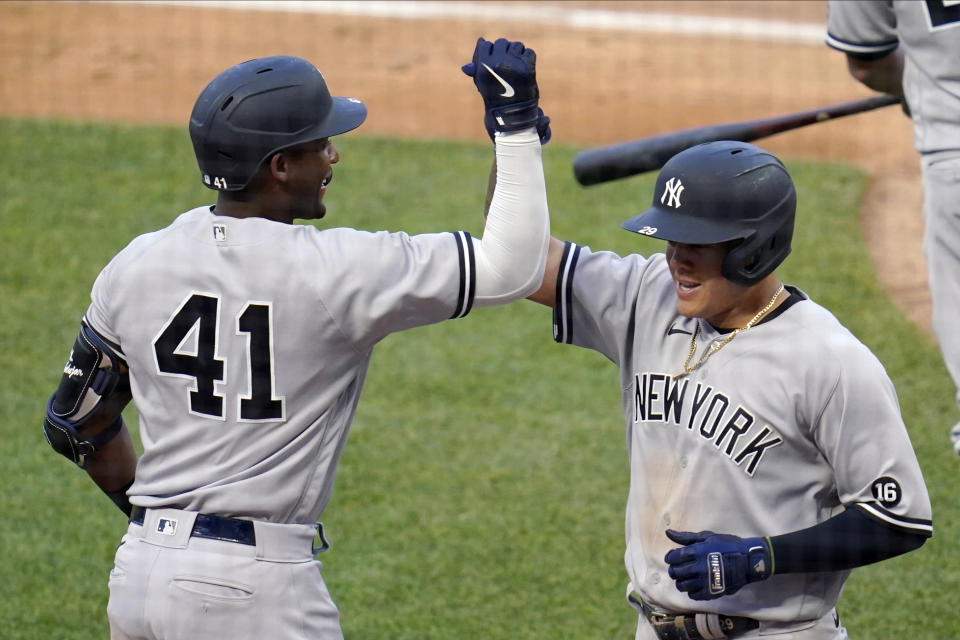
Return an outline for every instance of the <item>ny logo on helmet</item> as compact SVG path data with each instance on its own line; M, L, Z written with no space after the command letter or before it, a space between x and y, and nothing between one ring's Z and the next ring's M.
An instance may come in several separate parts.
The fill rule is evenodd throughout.
M681 206L680 199L680 195L685 188L677 178L672 178L665 183L665 188L660 200L661 203L667 206L678 208Z

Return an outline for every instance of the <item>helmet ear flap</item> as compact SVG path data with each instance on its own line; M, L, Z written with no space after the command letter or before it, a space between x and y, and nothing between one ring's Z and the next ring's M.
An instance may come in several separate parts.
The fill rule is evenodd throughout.
M757 283L776 269L791 252L791 241L793 230L793 217L789 216L773 233L761 236L754 232L737 246L732 248L725 257L722 266L722 274L729 280L743 286L750 286Z
M750 286L763 277L756 277L762 253L757 241L756 234L753 233L728 251L723 261L721 271L725 278L741 286Z

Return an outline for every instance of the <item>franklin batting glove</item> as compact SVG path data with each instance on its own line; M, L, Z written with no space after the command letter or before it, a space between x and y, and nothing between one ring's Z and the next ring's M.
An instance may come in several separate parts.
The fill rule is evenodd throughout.
M704 531L697 533L666 530L668 539L685 546L669 551L664 558L669 567L669 576L675 580L678 590L687 593L692 600L709 600L735 593L746 584L766 579L773 574L773 558L768 541L764 538L742 538L735 536Z
M488 132L513 132L536 126L542 142L545 136L549 139L549 121L538 107L539 93L535 72L536 55L532 49L527 48L520 42L514 42L501 38L492 43L480 37L476 44L472 61L462 66L462 71L472 78L483 100L486 111L484 122ZM541 119L546 119L542 126L541 131Z

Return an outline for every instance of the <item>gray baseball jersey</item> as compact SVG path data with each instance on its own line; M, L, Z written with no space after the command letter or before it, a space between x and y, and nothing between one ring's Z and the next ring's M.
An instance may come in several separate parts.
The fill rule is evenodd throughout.
M915 144L918 151L927 152L960 148L960 16L960 3L944 0L828 0L828 45L846 53L868 55L889 53L901 45L905 56L903 84L904 94L911 109L915 133Z
M619 367L631 475L626 517L626 568L635 590L649 603L670 611L707 611L777 622L820 619L834 607L849 572L775 575L762 583L748 585L735 594L707 602L692 602L668 577L664 556L674 546L664 530L712 531L746 537L779 535L816 525L851 507L889 525L930 534L931 508L924 481L899 410L895 389L878 359L828 312L794 287L787 288L798 301L775 311L764 321L732 339L694 371L679 378L698 322L701 326L694 362L725 335L705 322L677 315L675 289L664 254L619 256L567 243L560 268L554 317L555 340L597 350Z
M473 242L466 232L415 235L287 225L260 218L237 219L217 216L204 206L182 214L169 227L136 238L105 267L94 284L86 320L100 334L117 345L130 366L130 380L145 449L130 494L132 504L152 508L172 506L193 511L287 523L314 523L329 500L335 471L361 391L374 345L389 333L468 314L474 298Z
M922 153L925 228L923 244L928 266L929 284L933 305L933 326L947 367L956 387L955 403L960 407L960 335L956 330L956 320L960 315L960 221L960 3L946 0L853 2L830 0L827 45L850 54L882 55L901 47L904 54L903 91L911 110L916 149Z

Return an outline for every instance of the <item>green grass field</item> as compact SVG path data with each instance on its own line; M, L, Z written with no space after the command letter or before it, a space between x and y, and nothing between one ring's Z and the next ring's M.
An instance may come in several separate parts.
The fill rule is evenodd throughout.
M469 318L392 336L379 346L341 466L332 502L323 517L333 548L322 556L327 581L340 610L347 639L477 639L632 638L637 618L623 600L623 513L628 477L616 368L596 353L553 343L550 310L523 301L506 308L474 311ZM179 129L0 120L0 346L3 356L0 402L6 418L0 425L0 637L15 640L106 638L107 571L126 522L88 478L45 445L39 428L45 401L57 383L98 270L135 235L163 226L187 208L211 201L214 194L201 186L186 131ZM957 636L954 594L959 593L957 463L949 449L947 427L955 420L948 377L933 342L910 324L877 285L856 217L865 177L852 167L803 165L786 158L800 190L800 208L793 253L779 273L829 308L881 357L895 383L933 501L936 536L916 553L855 571L838 607L852 639L946 640ZM431 141L388 141L349 135L336 139L342 158L327 197L326 225L422 232L464 228L478 235L490 153L488 146ZM586 189L575 184L570 166L574 150L554 142L544 152L554 236L622 253L657 251L662 245L621 231L618 223L649 205L653 175Z

